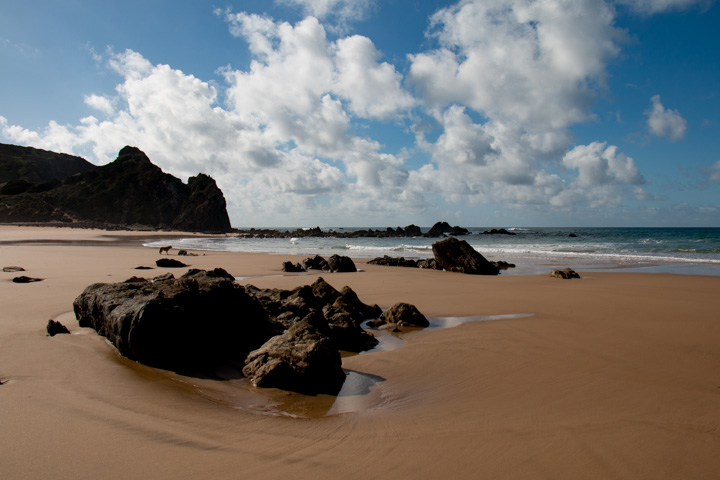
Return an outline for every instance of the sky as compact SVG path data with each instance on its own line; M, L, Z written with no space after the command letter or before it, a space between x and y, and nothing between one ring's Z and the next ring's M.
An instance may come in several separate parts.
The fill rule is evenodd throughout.
M323 227L431 225L440 220L463 226L720 226L720 8L715 0L319 0L214 1L186 0L1 0L0 11L0 141L78 155L99 166L113 161L124 145L138 146L159 168L184 180L201 172L213 176L224 193L233 227Z

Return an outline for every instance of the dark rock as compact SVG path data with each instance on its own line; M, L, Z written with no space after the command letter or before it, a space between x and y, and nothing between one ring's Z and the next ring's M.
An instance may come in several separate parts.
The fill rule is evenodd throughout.
M21 272L26 271L23 267L15 266L9 266L7 267L3 267L3 272Z
M475 250L465 241L451 237L445 240L433 243L432 248L437 264L448 271L470 274L489 275L495 275L499 274L499 269Z
M127 146L122 149L115 161L103 166L95 167L90 164L90 168L61 178L60 184L52 188L39 185L12 195L0 195L0 222L46 222L92 223L101 228L112 226L140 226L190 231L215 232L227 232L231 229L224 198L213 179L203 174L190 178L187 185L180 180L164 172L152 163L143 152L136 148Z
M165 258L160 259L156 260L156 266L163 268L179 268L186 267L189 266L177 260L173 259Z
M330 266L326 260L322 256L316 255L315 257L311 257L307 258L302 261L303 267L307 270L315 269L316 270L330 271Z
M466 235L470 233L468 230L458 226L451 227L447 222L437 222L429 231L424 234L425 237L442 237L447 235L454 236Z
M54 180L60 180L73 175L91 170L95 168L93 164L79 157L66 154L52 152L34 148L0 143L0 185L16 181L24 182L31 186L50 183ZM0 194L7 194L3 190Z
M482 234L491 235L516 235L516 233L515 232L511 232L503 228L497 229L494 228L488 231L483 231Z
M407 259L407 260L403 257L391 257L387 255L382 256L384 257L378 257L367 262L369 264L385 266L394 266L414 268L418 267L417 261L411 259Z
M505 270L511 268L515 268L516 266L517 265L504 261L493 261L491 263L500 269Z
M71 332L64 325L59 322L49 319L46 329L48 334L51 336L55 336L57 334L68 334Z
M568 237L573 238L574 238L578 237L578 235L574 233L570 233L568 236Z
M92 328L111 342L122 355L148 365L190 374L211 373L217 368L230 364L242 365L248 353L282 331L279 325L269 319L261 304L245 292L244 288L234 283L230 274L221 269L209 271L194 270L178 279L173 278L155 279L151 282L138 282L90 285L72 304L80 326Z
M554 270L549 276L559 278L566 279L581 278L580 275L570 268L567 268L563 270Z
M282 263L282 271L291 273L295 273L304 272L306 271L304 267L299 263L294 264L289 261L287 261Z
M145 266L137 266L139 267L135 267L135 269L140 270L148 270L153 269L153 267Z
M23 276L19 276L14 278L11 280L15 283L30 283L42 281L45 279Z
M345 379L345 374L342 368L342 361L339 353L327 335L328 328L320 314L315 311L290 328L283 334L272 338L261 347L248 355L243 373L256 387L277 388L308 394L338 394Z
M442 270L442 266L441 268L437 263L437 262L434 258L432 259L427 259L419 260L417 263L417 267L420 268L430 269L437 270Z
M328 263L329 268L331 272L356 272L357 269L353 261L350 257L334 254L329 258Z
M380 319L387 324L395 324L402 327L420 327L424 328L429 326L429 322L423 314L419 312L417 308L413 305L405 303L399 303L394 305L383 313Z
M328 335L335 344L338 349L357 352L372 348L377 344L377 340L362 329L361 325L366 319L377 318L382 312L378 305L370 306L360 301L355 292L347 286L340 291L337 290L320 277L311 285L300 286L291 291L276 289L259 289L251 285L246 285L245 290L263 305L271 318L289 328L314 311L321 312L328 329Z

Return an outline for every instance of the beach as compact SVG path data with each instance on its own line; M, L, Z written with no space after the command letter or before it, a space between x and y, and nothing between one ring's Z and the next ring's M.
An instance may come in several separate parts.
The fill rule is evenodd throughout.
M387 308L398 302L413 303L426 317L482 317L451 328L435 328L402 333L395 348L344 357L343 366L358 387L339 397L309 397L277 391L259 392L242 382L191 378L137 364L119 356L112 346L90 329L80 328L71 313L73 299L94 282L119 282L133 276L181 275L186 269L135 270L139 266L155 266L159 251L141 244L174 237L168 234L1 226L0 231L0 265L26 268L21 274L44 279L27 285L10 282L17 273L0 273L0 477L9 479L62 478L308 478L679 479L714 479L720 477L720 277L616 272L582 272L582 280L562 280L546 275L473 276L439 271L369 265L357 258L358 273L285 274L280 268L283 260L300 261L303 257L248 253L196 251L197 256L175 257L200 270L222 267L244 284L287 289L311 283L321 276L337 289L350 285L363 302ZM51 317L69 327L71 335L48 336L44 328Z

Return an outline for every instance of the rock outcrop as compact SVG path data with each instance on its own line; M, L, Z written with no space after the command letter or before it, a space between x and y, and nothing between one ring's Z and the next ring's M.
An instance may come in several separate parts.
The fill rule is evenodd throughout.
M360 326L367 319L378 318L382 312L379 307L364 304L348 286L339 291L320 278L313 283L293 290L265 289L238 285L229 273L221 269L206 271L192 269L178 279L169 273L151 280L133 277L121 283L91 285L74 300L73 308L80 326L92 328L111 342L122 355L148 365L192 375L210 375L228 365L238 367L256 386L281 388L310 394L338 392L344 380L339 350L359 352L374 347L378 341Z
M234 282L234 278L221 268L210 271L192 270L176 280L171 274L154 280L135 279L129 282L109 284L93 284L74 300L73 308L80 326L93 328L112 343L122 355L147 365L190 374L211 374L215 369L228 364L242 365L248 353L258 348L275 335L282 333L283 328L268 318L267 313L260 303Z
M451 226L446 222L437 222L430 230L422 236L429 237L458 236L466 235L470 233L467 229L457 226Z
M310 394L324 393L329 394L338 394L345 380L341 357L330 338L328 328L319 312L313 310L308 316L295 324L282 334L274 337L257 350L250 353L242 372L257 387L276 388Z
M432 248L435 259L438 265L447 271L478 275L497 275L500 273L499 268L490 262L465 241L451 237L451 238L433 243Z
M190 178L186 184L152 164L146 155L135 147L125 146L114 162L103 166L89 168L54 181L41 187L30 187L24 190L15 188L8 193L0 190L0 222L56 222L86 224L104 227L139 227L206 232L227 232L231 229L224 196L211 177L203 174Z
M354 291L346 286L339 292L321 277L312 284L299 287L292 290L270 289L259 289L251 285L245 285L246 291L263 305L271 318L288 328L300 321L314 311L321 313L328 327L328 335L338 349L355 352L365 351L377 345L377 340L361 328L361 323L368 319L378 318L383 311L376 305L372 306L362 303Z

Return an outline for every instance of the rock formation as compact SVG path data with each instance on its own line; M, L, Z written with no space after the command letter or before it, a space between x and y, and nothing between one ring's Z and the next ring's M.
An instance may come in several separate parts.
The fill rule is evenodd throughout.
M329 337L328 328L318 311L312 311L308 316L295 324L282 334L274 337L257 350L250 353L242 372L255 386L282 389L311 394L323 393L338 394L345 380L341 357Z
M211 375L228 364L240 369L256 386L281 388L310 394L338 392L344 380L339 350L359 352L374 347L378 341L360 326L366 320L380 317L380 307L365 305L348 286L339 291L319 277L314 283L291 290L267 289L238 285L229 273L219 268L211 271L191 270L179 278L166 274L151 280L133 277L121 283L91 285L75 299L73 307L80 326L92 328L109 340L122 355L148 365L189 374ZM387 319L405 325L418 324L423 316L413 306L407 306Z
M491 263L475 250L465 241L452 237L445 240L433 243L432 248L435 259L438 265L448 271L479 275L495 275L499 274L499 268Z
M187 373L211 373L217 368L227 364L243 364L248 353L258 348L272 337L282 332L283 328L271 320L260 303L234 282L234 278L221 268L210 271L192 270L177 280L171 274L151 281L142 279L122 283L90 285L74 302L73 308L80 326L93 328L112 343L122 355L147 365Z
M86 224L103 227L138 227L207 232L226 232L231 230L224 197L212 178L202 174L190 178L187 185L153 164L143 152L134 147L127 146L122 149L114 162L103 166L89 168L59 179L54 179L52 183L25 189L11 188L10 192L0 191L0 222L56 222Z

